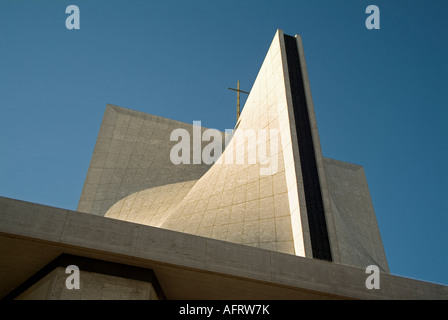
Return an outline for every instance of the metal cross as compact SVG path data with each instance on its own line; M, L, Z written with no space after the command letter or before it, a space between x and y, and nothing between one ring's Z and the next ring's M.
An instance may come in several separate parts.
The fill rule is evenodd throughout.
M240 90L240 83L238 79L237 84L237 89L227 87L231 90L237 91L237 122L238 122L240 114L240 92L242 93L249 94L249 92L244 91Z

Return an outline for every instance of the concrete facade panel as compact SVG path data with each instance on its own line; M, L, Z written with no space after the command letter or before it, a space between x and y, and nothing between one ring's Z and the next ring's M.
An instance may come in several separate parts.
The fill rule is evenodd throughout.
M331 159L324 158L325 170L327 174L327 178L337 236L338 245L340 249L341 259L341 263L365 268L369 265L376 265L384 272L389 272L387 261L369 192L368 186L365 177L365 172L361 166L351 164Z

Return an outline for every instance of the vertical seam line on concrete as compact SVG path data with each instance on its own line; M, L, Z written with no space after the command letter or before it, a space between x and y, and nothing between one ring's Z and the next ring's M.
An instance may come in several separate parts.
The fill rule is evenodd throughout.
M62 243L62 237L64 233L66 225L67 220L70 213L70 210L66 210L65 218L62 226L61 232L59 236L58 242L61 243Z

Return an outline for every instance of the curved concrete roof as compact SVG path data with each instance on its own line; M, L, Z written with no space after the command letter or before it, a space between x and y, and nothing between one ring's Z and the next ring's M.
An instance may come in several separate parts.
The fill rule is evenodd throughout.
M324 211L325 229L328 235L333 262L359 266L376 264L385 272L389 271L367 184L362 167L322 158L319 138L301 39L283 35L282 30L277 30L245 104L232 136L218 131L224 150L219 160L210 165L203 162L174 164L169 155L178 142L170 139L172 131L180 128L193 137L193 141L189 146L190 159L197 155L194 145L208 129L112 105L107 106L77 210L83 212L261 248L304 257L314 257L311 235L309 206L305 191L302 161L300 153L295 95L291 86L298 84L303 87L303 99L308 116L312 142L311 147L314 154ZM295 62L288 54L286 39L300 61ZM287 64L298 63L300 77L288 74L294 71Z

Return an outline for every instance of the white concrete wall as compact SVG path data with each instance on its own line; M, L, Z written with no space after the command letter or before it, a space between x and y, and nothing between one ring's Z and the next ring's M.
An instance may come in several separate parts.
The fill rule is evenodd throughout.
M207 171L210 166L203 164L190 165L186 164L174 165L170 160L170 150L178 142L169 140L172 129L183 128L192 134L193 125L163 118L111 105L107 105L77 210L83 212L144 224L157 226L161 224L169 213L185 196L197 180Z
M218 163L212 165L198 164L186 164L174 165L170 159L170 150L177 142L170 141L170 135L173 129L184 128L193 136L193 125L163 118L111 105L107 106L77 211L86 212L141 224L155 226L191 234L263 248L304 257L312 257L311 245L298 146L283 33L279 29L275 35L245 104L234 136ZM383 248L366 182L360 176L354 177L342 162L323 160L301 37L296 38L302 72L328 232L334 262L359 266L374 261L384 270L388 270ZM264 170L270 166L261 162L258 154L260 150L267 152L269 164L276 164L274 171L266 175ZM258 136L255 145L250 145L243 135L252 129ZM258 137L260 130L266 130L268 144ZM243 164L236 163L236 154L243 149ZM249 162L249 155L255 150L256 162ZM363 207L361 225L356 214ZM279 134L274 137L268 130L276 130ZM365 238L355 237L354 233L362 234ZM364 197L356 197L360 189ZM193 143L189 152L193 155ZM278 147L273 149L273 140Z

